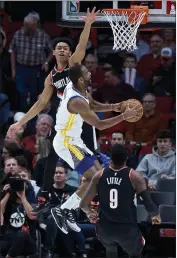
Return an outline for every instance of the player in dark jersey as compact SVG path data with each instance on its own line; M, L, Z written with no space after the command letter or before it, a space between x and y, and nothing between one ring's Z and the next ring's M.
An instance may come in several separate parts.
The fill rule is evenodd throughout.
M81 201L80 206L91 220L95 220L99 216L99 220L97 224L97 231L98 237L106 249L107 257L117 257L117 245L119 244L129 255L129 257L140 258L143 246L144 240L139 229L137 224L136 207L134 202L135 194L138 194L143 200L146 210L150 213L152 220L152 224L160 224L161 220L158 214L158 209L151 199L148 193L145 181L141 174L132 169L125 166L127 158L128 158L127 151L122 145L115 144L112 149L110 167L100 171L94 176ZM90 209L89 205L91 201L97 193L100 205L99 210L99 215Z

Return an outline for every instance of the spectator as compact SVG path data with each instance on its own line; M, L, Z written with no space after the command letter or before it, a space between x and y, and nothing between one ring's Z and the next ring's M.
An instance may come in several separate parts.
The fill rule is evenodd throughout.
M16 257L22 255L31 257L36 258L38 257L36 243L36 224L34 220L35 218L31 215L32 207L28 200L28 189L26 183L24 186L24 191L20 192L9 192L9 185L5 185L4 190L4 197L1 201L0 206L1 214L3 214L3 233L1 236L1 254L6 256L6 258Z
M157 34L158 35L154 35L151 37L150 44L152 53L144 55L139 61L138 65L137 66L137 71L140 75L141 77L145 79L146 83L149 84L152 77L152 75L155 69L160 66L160 57L161 51L163 44L163 40L161 36Z
M32 167L32 161L33 157L31 152L23 148L21 142L22 137L21 132L18 131L15 135L14 133L13 139L9 138L6 134L6 139L5 137L3 152L4 152L2 156L4 157L4 155L14 157L21 155L23 155L26 159L28 163L28 166L31 171Z
M0 90L1 94L3 92L7 93L6 88L8 84L8 78L9 80L11 70L10 69L10 59L9 54L4 47L4 36L2 32L0 30Z
M110 70L105 72L105 85L100 89L99 94L101 95L101 99L100 102L117 103L128 99L131 98L139 99L139 97L137 93L133 87L131 85L123 83L120 83L120 80L118 75L114 70Z
M167 130L163 130L165 131L160 131L157 135L157 147L153 147L153 153L151 154L147 154L141 161L136 170L142 173L143 173L144 177L148 179L148 182L149 188L153 190L156 189L156 184L158 179L164 178L169 179L174 179L176 176L176 152L175 150L170 147L172 147L171 136L169 131Z
M120 144L126 147L128 153L128 159L126 163L127 166L130 167L134 168L135 169L137 167L138 163L138 158L135 153L131 152L134 150L132 148L132 151L127 148L126 145L126 143L124 135L122 132L116 131L118 132L113 133L111 137L110 142L111 145L109 151L108 150L107 154L110 158L111 154L111 147L116 144Z
M98 68L98 60L96 56L92 54L88 54L85 59L85 65L90 72L91 72L92 90L95 91L103 85L104 81L104 72L103 70Z
M138 62L141 58L142 57L145 55L150 53L150 48L149 44L147 44L142 38L141 40L141 35L138 31L136 38L137 44L137 49L133 50L134 51L129 51L129 52L134 54L136 57L136 58Z
M163 30L164 43L164 47L168 47L172 49L174 55L176 53L176 49L175 38L175 30L168 28Z
M26 100L28 96L28 92L29 90L31 104L34 104L36 101L38 93L38 82L37 77L41 74L41 69L47 72L49 68L48 65L49 61L53 58L52 52L52 48L50 43L49 36L42 30L38 28L38 20L34 16L29 14L24 19L24 26L20 30L16 32L11 43L9 51L11 54L11 61L12 77L16 79L16 86L19 93L20 100L19 107L20 111L27 112L27 102ZM49 54L46 59L46 50ZM41 83L44 84L44 77Z
M153 143L156 139L156 134L160 129L164 129L164 123L162 117L159 113L157 113L155 109L156 105L156 98L153 94L149 93L148 93L144 95L143 99L143 103L144 113L142 118L138 121L134 123L127 123L126 126L126 139L129 143L130 145L141 144L141 146L152 145Z
M151 79L153 80L152 85L152 89L153 93L157 96L171 96L175 97L176 79L176 66L174 61L174 57L172 56L172 52L171 48L163 48L161 52L161 64L154 72L153 78Z
M17 158L7 157L6 158L4 162L4 165L1 170L0 173L0 193L1 191L3 186L8 182L10 176L14 175L18 174L18 169L19 169L17 160L15 159Z
M36 161L35 159L37 154L37 146L38 138L41 137L45 138L49 136L49 134L51 131L53 123L53 121L52 117L47 114L42 114L40 115L39 115L37 120L36 123L36 133L37 134L26 137L22 140L22 145L25 149L30 151L33 155L33 166L35 165Z
M30 182L33 188L35 194L35 198L36 197L40 189L41 188L37 186L36 181L31 179L31 175L30 171L26 168L19 168L19 173L18 173L20 176L21 177L27 181Z
M127 53L124 59L124 65L123 72L120 77L122 83L125 83L131 85L138 93L141 98L142 98L145 93L147 89L146 88L146 83L144 79L138 74L136 70L137 60L135 55L130 53L128 55Z
M18 174L18 163L16 159L12 157L8 157L5 159L4 166L4 173L7 174L11 174L13 175Z
M41 220L40 223L41 225L41 222L47 226L42 228L46 228L45 236L43 246L43 252L42 257L49 258L47 257L52 257L54 247L55 247L56 240L57 236L59 237L60 247L62 244L65 248L65 254L67 251L68 255L70 255L74 252L73 247L71 243L70 234L65 234L60 231L51 217L51 215L47 215L47 219L45 221ZM76 188L68 185L66 184L67 174L67 170L61 163L57 163L56 169L54 177L54 183L51 189L51 206L55 206L64 202L76 191Z

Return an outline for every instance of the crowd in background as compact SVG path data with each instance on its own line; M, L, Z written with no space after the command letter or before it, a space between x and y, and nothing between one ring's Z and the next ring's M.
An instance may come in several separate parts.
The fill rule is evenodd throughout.
M96 239L94 225L89 222L84 213L80 211L75 215L81 228L81 232L70 232L67 236L59 231L49 213L45 213L37 219L30 214L43 182L43 178L46 161L50 149L51 143L48 136L55 126L55 117L58 106L56 91L52 100L44 110L27 124L16 135L16 139L10 139L5 135L10 124L19 121L31 106L35 103L43 89L45 79L55 63L52 53L52 40L40 25L40 17L38 13L32 12L25 17L23 27L14 33L12 40L9 45L6 45L6 34L2 27L0 33L0 128L3 142L1 147L2 151L0 171L1 191L1 255L5 257L17 257L21 255L29 257L38 257L37 233L36 228L42 233L42 257L48 258L52 256L55 251L63 257L73 256L77 253L82 257L87 257L87 250L86 239L91 237ZM176 67L175 58L176 52L175 31L171 29L163 29L150 34L147 42L143 38L143 33L139 32L137 36L137 48L134 52L120 51L113 53L104 54L104 58L99 54L99 50L88 46L87 53L83 63L91 73L92 81L89 90L95 100L104 103L117 103L131 98L141 100L144 110L144 116L137 122L133 123L123 122L109 129L97 133L97 138L99 149L98 158L103 168L109 165L111 146L117 143L125 145L129 152L128 165L143 174L151 191L156 191L158 180L162 179L171 180L176 178L176 153L175 149L176 137L175 133L176 91ZM76 172L58 162L53 180L53 185L51 189L51 207L63 203L77 188L83 179ZM14 194L9 191L9 177L19 174L25 181L25 191ZM98 113L100 119L115 116L114 112ZM96 248L100 251L102 247L97 244ZM97 205L97 200L93 200L93 205ZM28 38L25 33L26 29L29 33Z

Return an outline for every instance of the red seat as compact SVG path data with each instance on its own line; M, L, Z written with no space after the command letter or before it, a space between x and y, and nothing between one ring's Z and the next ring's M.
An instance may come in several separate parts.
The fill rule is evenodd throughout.
M172 110L173 106L173 98L171 97L157 97L156 100L156 107L157 111L160 111L158 112L165 114L163 113L168 113Z
M100 137L98 141L99 141L100 145L100 151L103 152L107 152L111 147L110 141L110 137L104 136L106 137Z
M152 152L152 146L143 146L140 151L139 154L140 157L145 156L147 154L151 154Z

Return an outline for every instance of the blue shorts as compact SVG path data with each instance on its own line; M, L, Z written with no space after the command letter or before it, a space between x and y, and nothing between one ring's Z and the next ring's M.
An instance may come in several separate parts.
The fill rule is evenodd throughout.
M92 156L88 154L85 154L84 160L83 158L77 165L76 164L75 170L78 171L79 174L82 175L90 168L93 166L95 166L94 163L94 161L98 160L97 159L95 155L92 155Z

